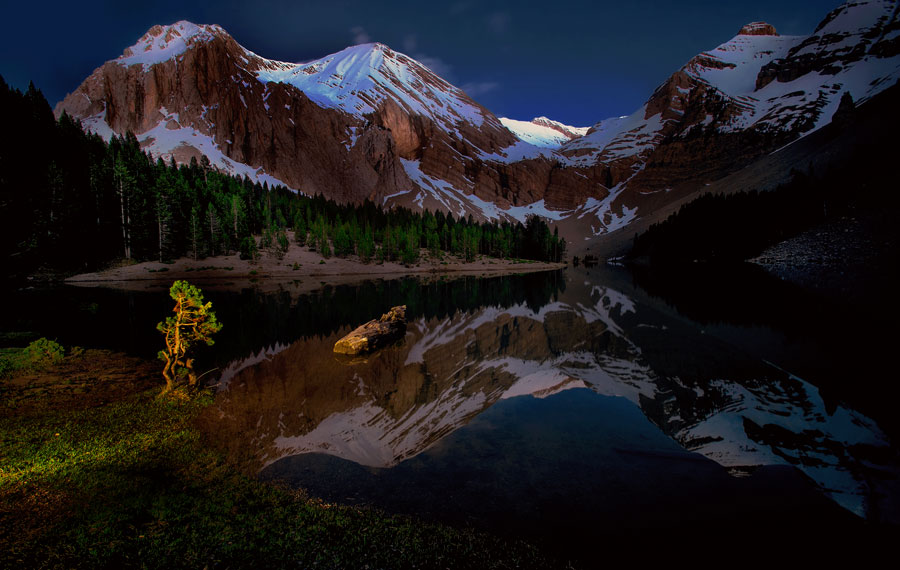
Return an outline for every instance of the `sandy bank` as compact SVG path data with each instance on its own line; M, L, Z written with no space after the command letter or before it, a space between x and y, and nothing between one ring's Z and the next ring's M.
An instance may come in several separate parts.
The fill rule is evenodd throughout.
M311 289L326 284L350 283L368 279L386 279L413 275L468 275L489 276L559 269L565 267L564 263L505 260L480 256L474 262L466 262L455 256L445 255L439 259L433 259L423 249L420 262L409 266L394 262L376 263L362 263L357 256L325 259L318 253L293 245L282 259L264 254L259 260L241 260L237 254L205 258L195 261L190 258L180 258L171 263L145 262L111 268L103 271L76 275L67 279L66 283L82 286L113 286L130 289L148 289L167 288L175 280L183 279L196 283L205 283L209 286L226 288L257 284L263 285L282 282L301 282Z

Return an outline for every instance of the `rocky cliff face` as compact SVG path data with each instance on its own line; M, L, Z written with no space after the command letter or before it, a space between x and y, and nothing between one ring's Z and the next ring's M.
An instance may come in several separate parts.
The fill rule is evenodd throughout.
M314 104L302 91L286 83L259 83L255 74L279 65L249 53L217 26L193 26L185 22L163 28L156 26L118 59L104 64L57 106L57 113L65 111L84 120L86 124L102 133L107 126L113 133L135 132L148 151L166 158L173 156L182 162L206 153L215 165L237 173L268 174L288 185L312 193L323 193L341 200L359 200L410 186L406 177L389 158L396 154L396 143L384 128Z

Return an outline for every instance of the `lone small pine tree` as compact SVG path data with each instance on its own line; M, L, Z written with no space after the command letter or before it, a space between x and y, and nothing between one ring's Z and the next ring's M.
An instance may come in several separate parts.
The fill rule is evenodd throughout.
M203 295L199 288L180 280L174 282L170 290L170 296L175 301L174 314L158 324L157 329L164 334L166 349L159 352L158 357L166 363L162 373L166 383L165 392L173 390L179 377L187 376L189 386L195 387L199 381L193 368L193 358L188 358L189 352L196 343L205 342L208 346L213 344L212 335L222 329L222 324L217 321L215 313L211 310L212 302L204 302Z

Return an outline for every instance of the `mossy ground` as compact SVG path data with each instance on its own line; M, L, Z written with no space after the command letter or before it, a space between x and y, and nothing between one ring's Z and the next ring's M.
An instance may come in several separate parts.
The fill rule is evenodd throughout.
M391 568L512 568L560 566L529 545L371 510L327 504L307 498L301 492L274 487L241 474L225 462L221 454L205 445L194 420L212 398L202 395L189 398L160 397L158 364L106 352L89 350L43 372L0 380L0 567L93 567L202 568L206 567Z

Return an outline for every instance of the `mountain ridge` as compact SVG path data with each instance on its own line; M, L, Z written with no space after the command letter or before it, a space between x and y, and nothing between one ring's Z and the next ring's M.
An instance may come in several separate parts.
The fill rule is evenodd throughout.
M383 205L435 209L480 219L519 219L535 213L555 222L576 251L681 198L828 123L845 92L861 103L889 86L900 74L900 25L896 6L884 0L848 3L831 12L810 36L780 36L768 22L754 22L742 27L734 38L692 58L656 89L647 102L629 116L603 120L588 128L575 128L541 117L528 122L497 117L416 60L379 43L358 45L310 62L296 64L266 59L242 47L218 26L198 26L186 22L154 27L117 59L106 63L55 108L80 118L88 128L107 137L132 129L148 151L182 163L206 153L215 166L311 194L318 192L342 201L372 200Z
M183 162L206 153L214 165L231 172L279 183L308 194L321 193L342 201L372 200L381 204L445 210L460 216L524 219L525 213L510 208L554 198L551 153L519 141L492 114L419 63L381 44L357 45L313 62L290 64L262 58L245 49L220 28L181 23L152 29L138 45L150 54L136 57L134 46L120 58L103 64L74 92L57 105L56 113L68 112L105 137L130 130L137 133L142 145L156 156ZM349 73L355 76L357 83L343 81ZM544 213L543 204L531 208Z

